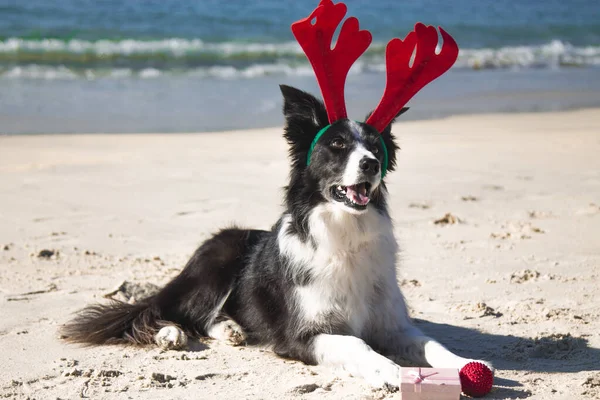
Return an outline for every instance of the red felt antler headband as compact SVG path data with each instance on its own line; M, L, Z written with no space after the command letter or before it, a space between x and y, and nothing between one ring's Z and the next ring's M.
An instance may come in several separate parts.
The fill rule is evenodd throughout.
M347 6L342 3L335 4L330 0L322 0L309 17L296 22L291 26L292 32L307 56L315 72L318 83L321 90L330 123L347 117L344 96L344 85L350 67L366 50L371 42L371 35L369 31L359 29L358 19L351 17L344 22L334 49L331 48L333 33L346 14ZM408 34L404 40L392 39L388 44L386 50L386 69L387 79L384 93L378 105L366 122L381 132L387 127L406 103L422 88L448 70L458 58L458 47L454 39L440 27L443 43L440 53L436 55L437 31L434 27L417 23L414 30ZM414 52L414 61L410 62Z

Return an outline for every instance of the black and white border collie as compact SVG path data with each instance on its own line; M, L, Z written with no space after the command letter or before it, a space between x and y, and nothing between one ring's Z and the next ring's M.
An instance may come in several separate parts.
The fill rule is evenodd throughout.
M413 325L398 285L396 271L398 247L386 201L388 193L380 175L384 154L378 131L366 124L345 119L333 123L317 142L307 166L307 155L316 133L329 124L326 111L322 103L310 94L288 86L282 86L286 124L284 136L289 144L291 171L285 197L285 211L270 231L233 228L222 230L198 248L181 273L156 294L133 305L119 302L89 306L62 329L67 341L95 345L121 343L145 344L155 343L164 348L172 349L185 347L188 337L206 336L235 345L246 343L269 347L278 355L312 364L330 365L364 378L375 387L398 387L401 367L383 355L389 355L418 365L459 369L471 360L455 355ZM388 153L388 172L395 168L397 147L389 126L381 133Z

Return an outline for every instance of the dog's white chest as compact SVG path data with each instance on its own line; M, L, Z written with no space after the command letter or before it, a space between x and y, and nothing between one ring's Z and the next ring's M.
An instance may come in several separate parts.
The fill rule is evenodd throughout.
M373 273L374 266L380 261L372 254L365 253L337 254L322 258L313 267L313 271L321 271L309 285L296 287L296 299L302 316L308 323L327 324L333 322L343 322L356 335L360 335L369 317L369 306L372 300L378 275Z
M286 234L289 220L284 218L279 237L280 250L289 257L293 268L307 271L310 275L309 284L294 287L294 293L299 315L305 323L312 323L322 326L331 323L342 323L356 335L360 335L369 318L371 305L376 294L376 287L389 278L395 280L395 263L396 243L392 233L391 222L388 218L374 211L360 217L345 214L337 215L326 208L322 209L317 208L309 218L310 232L314 244L304 243L294 236Z

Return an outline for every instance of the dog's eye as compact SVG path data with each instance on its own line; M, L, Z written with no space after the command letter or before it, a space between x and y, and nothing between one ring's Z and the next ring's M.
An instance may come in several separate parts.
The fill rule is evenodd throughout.
M378 155L380 151L378 147L376 146L374 146L372 150L372 152L374 155Z
M331 147L337 149L341 149L345 148L345 143L340 139L334 139L330 144Z

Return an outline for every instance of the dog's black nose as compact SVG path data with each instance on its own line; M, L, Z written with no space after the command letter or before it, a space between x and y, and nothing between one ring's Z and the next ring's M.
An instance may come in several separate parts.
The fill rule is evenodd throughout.
M364 158L360 161L359 166L360 168L365 174L370 175L376 175L379 171L379 164L378 160L371 158Z

